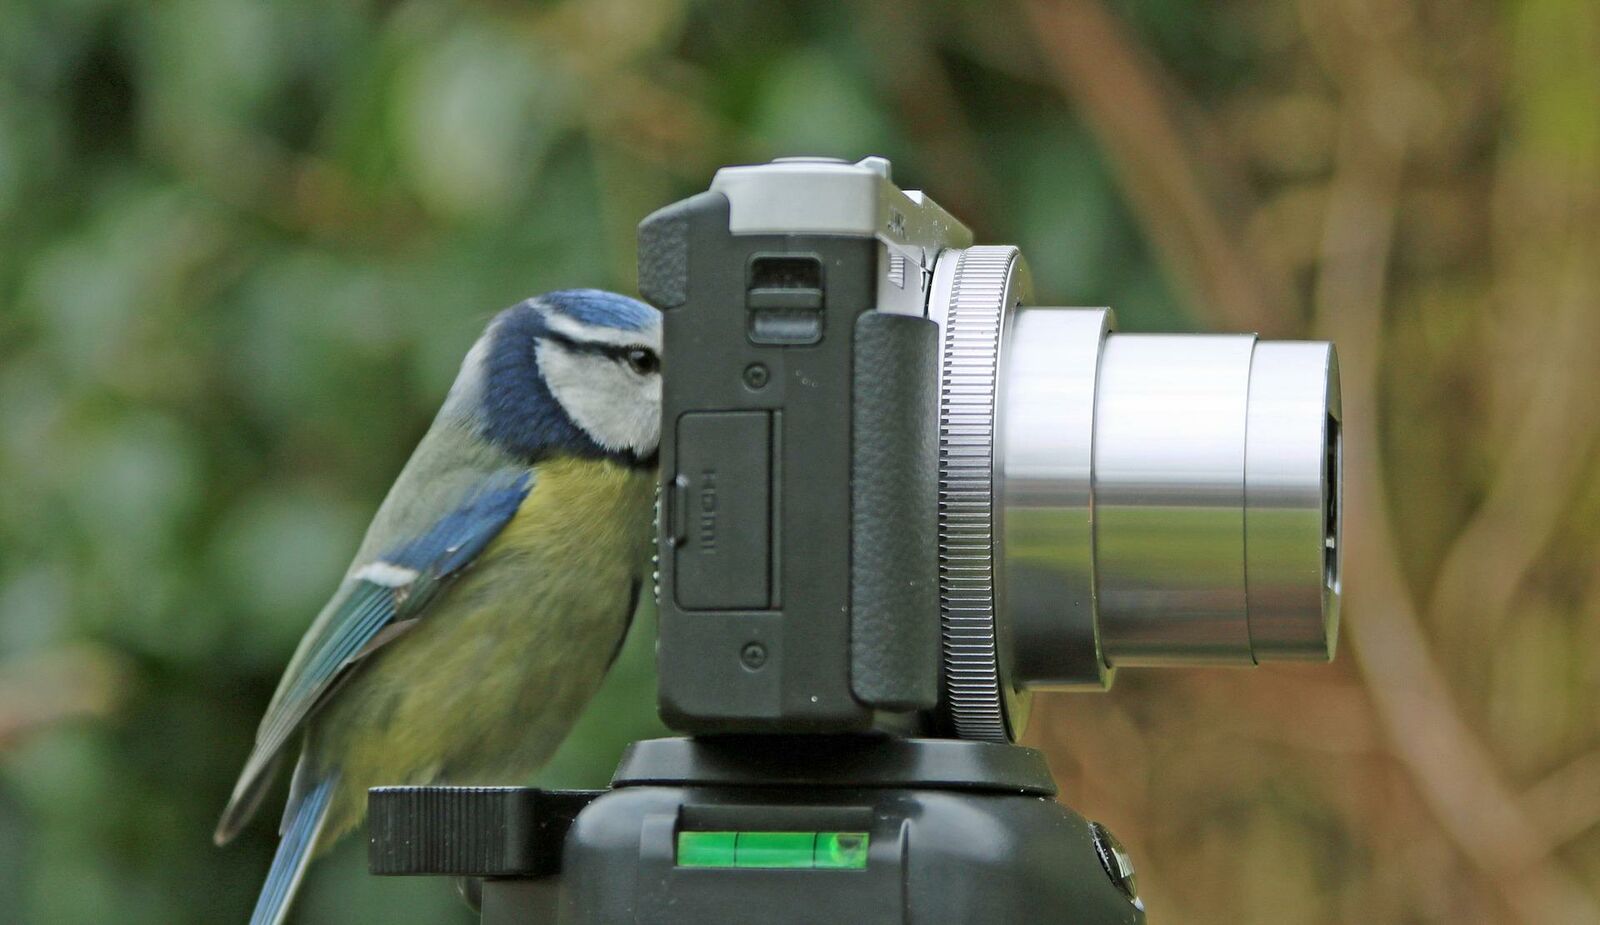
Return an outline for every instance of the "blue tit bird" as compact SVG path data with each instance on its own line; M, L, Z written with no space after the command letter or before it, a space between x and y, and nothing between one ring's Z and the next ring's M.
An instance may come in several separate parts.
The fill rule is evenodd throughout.
M595 290L567 290L525 301L496 315L469 353L437 417L380 506L343 581L299 644L260 723L255 742L214 836L219 846L232 838L257 808L291 739L303 740L280 829L279 847L251 920L252 925L280 923L310 859L362 821L368 787L435 783L502 784L526 779L551 756L600 682L622 643L647 568L660 416L660 314L637 300Z

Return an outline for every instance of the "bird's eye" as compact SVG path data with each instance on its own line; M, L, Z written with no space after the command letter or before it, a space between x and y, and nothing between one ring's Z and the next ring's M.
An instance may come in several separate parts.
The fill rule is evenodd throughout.
M626 355L626 361L630 369L635 373L641 375L649 375L658 371L660 365L659 358L655 352L644 348L631 348Z

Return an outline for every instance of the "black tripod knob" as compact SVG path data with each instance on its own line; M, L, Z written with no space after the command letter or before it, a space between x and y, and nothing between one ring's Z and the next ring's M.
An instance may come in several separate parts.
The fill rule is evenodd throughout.
M578 813L604 791L546 790L528 787L466 787L426 786L373 788L368 794L369 869L372 874L396 876L436 875L474 877L544 877L559 872L564 839Z

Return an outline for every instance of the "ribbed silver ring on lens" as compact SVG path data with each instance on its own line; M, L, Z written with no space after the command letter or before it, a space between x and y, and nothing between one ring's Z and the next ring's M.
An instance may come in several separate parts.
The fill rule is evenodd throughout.
M936 266L930 312L941 327L939 435L939 576L943 638L945 692L950 720L961 738L1005 742L1013 736L1007 719L1018 720L1019 706L1008 707L1003 673L1004 649L997 629L1000 604L995 543L1001 511L994 495L998 418L1003 405L998 374L1005 346L1005 327L1015 303L1025 296L1026 278L1017 274L1018 252L1015 247L973 247L945 256Z

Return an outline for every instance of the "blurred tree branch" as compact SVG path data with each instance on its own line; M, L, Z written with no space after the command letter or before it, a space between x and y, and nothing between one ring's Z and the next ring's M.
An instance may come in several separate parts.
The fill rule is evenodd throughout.
M1369 10L1304 3L1308 29L1329 47L1333 75L1343 91L1345 108L1315 296L1318 331L1341 345L1346 447L1345 604L1349 639L1394 753L1415 778L1419 792L1462 853L1480 869L1519 918L1529 922L1600 920L1600 907L1551 855L1548 839L1533 826L1506 785L1492 755L1465 722L1436 663L1398 567L1379 448L1379 380L1386 285L1400 183L1412 119L1407 94L1413 82L1391 44L1397 37L1382 27L1410 19L1396 8L1374 17Z
M926 167L926 188L940 190L938 200L971 227L982 228L991 221L995 205L1002 198L989 159L985 157L967 114L963 111L953 81L938 57L933 25L920 6L901 0L887 0L862 6L863 19L873 45L884 52L872 58L880 84L884 85L923 154L919 159Z
M1251 256L1243 245L1239 215L1247 210L1239 203L1226 210L1208 190L1208 181L1241 190L1247 187L1232 164L1207 156L1209 149L1194 142L1195 131L1182 125L1180 119L1197 120L1196 107L1188 104L1110 12L1094 0L1025 0L1023 6L1044 50L1045 64L1096 136L1121 180L1123 192L1154 242L1164 265L1197 313L1213 326L1282 338L1302 328L1291 286L1281 269Z
M1591 4L1520 3L1512 27L1511 125L1497 164L1492 222L1496 260L1496 300L1508 335L1521 335L1533 343L1493 367L1504 379L1506 370L1527 371L1531 385L1509 411L1514 423L1495 460L1496 475L1484 499L1450 547L1435 578L1429 605L1429 627L1466 640L1496 638L1527 578L1566 519L1592 465L1600 427L1600 367L1593 358L1600 341L1600 273L1593 260L1600 247L1600 89L1600 62L1593 43L1600 40L1600 10ZM1548 103L1574 87L1589 88L1586 105L1551 107Z

